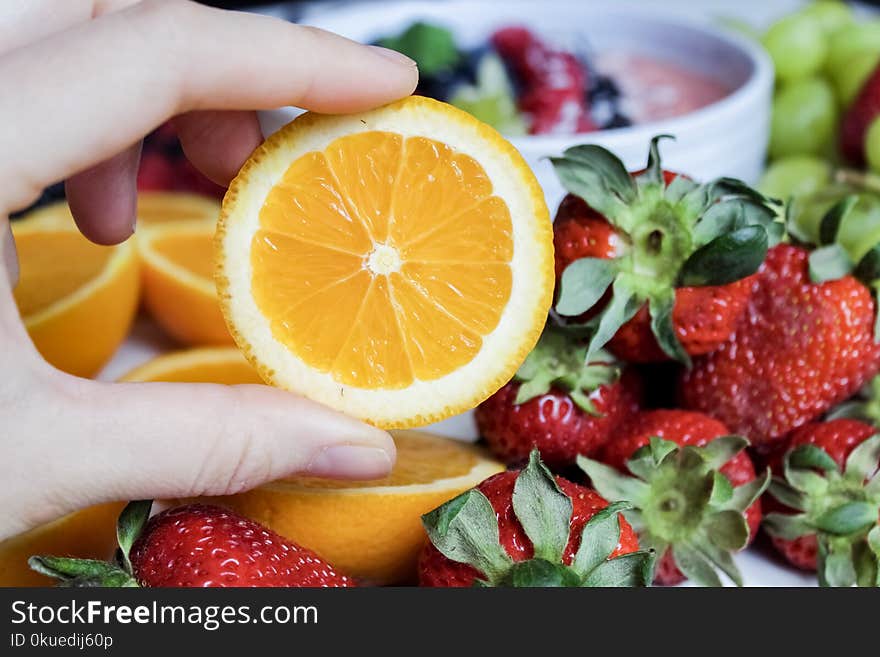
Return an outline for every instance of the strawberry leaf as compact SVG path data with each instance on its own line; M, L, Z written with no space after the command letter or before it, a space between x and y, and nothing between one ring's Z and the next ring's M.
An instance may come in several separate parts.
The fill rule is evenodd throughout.
M768 488L769 494L784 505L799 511L805 511L806 496L801 492L789 485L783 478L777 477L772 479Z
M98 560L48 556L34 556L29 558L28 563L31 569L41 574L60 580L62 585L76 587L138 587L137 583L129 573L114 564Z
M512 560L500 543L498 526L495 513L488 499L479 490L471 489L423 516L422 521L429 538L434 546L445 556L454 561L471 565L492 582L497 581L511 566Z
M764 227L752 225L718 236L692 253L682 266L679 276L679 284L683 286L714 286L728 284L746 277L756 272L765 259L768 248L768 235Z
M612 287L612 299L600 316L599 322L589 344L586 358L587 362L591 361L595 353L609 342L620 327L632 318L644 303L645 297L630 286L623 277L616 278Z
M830 245L836 243L841 225L846 217L852 210L858 201L858 195L848 195L833 205L822 218L820 222L819 233L819 241L821 245Z
M623 474L601 462L590 459L580 455L577 459L577 464L589 477L592 485L605 499L610 500L631 502L635 507L641 507L647 500L649 492L649 486L643 481Z
M850 501L822 513L814 522L816 528L829 534L840 536L845 536L863 531L877 523L878 515L877 505L862 501Z
M616 260L596 258L582 258L568 265L561 276L559 297L556 306L556 311L562 316L576 316L592 308L602 297L613 281L618 269Z
M573 507L571 499L560 489L554 477L541 461L538 450L534 449L530 454L528 464L516 478L512 500L512 505L516 516L533 545L535 558L542 559L552 563L559 563L569 539L571 518Z
M551 157L550 160L564 188L568 191L582 198L594 209L607 216L617 215L636 199L637 195L636 185L623 164L614 154L598 145L587 144L572 147L565 150L562 157Z
M720 436L712 440L701 448L701 452L706 460L707 466L712 469L716 469L721 468L749 445L749 441L744 437L736 435Z
M692 546L685 543L680 543L672 545L672 553L675 564L687 578L703 586L718 587L724 586L711 563L701 552Z
M878 470L878 464L880 464L880 434L876 434L858 445L850 454L845 462L844 476L858 484L861 484L872 477Z
M749 530L748 525L741 511L725 510L710 515L705 522L705 531L711 544L722 550L729 551L738 551L746 547L749 537ZM702 546L706 541L701 541L699 545Z
M650 143L647 164L644 172L637 177L637 182L641 183L659 185L665 185L663 172L659 150L659 142L663 139L668 139L675 140L674 135L664 134L653 136Z
M741 513L745 512L764 492L769 486L771 479L771 472L768 467L761 476L757 476L754 480L734 488L733 493L729 501L722 508L729 510L735 510Z
M763 523L764 528L773 536L787 540L791 540L815 533L815 529L808 520L805 514L794 514L770 513L765 516Z
M118 517L116 530L118 543L122 559L122 565L128 573L134 573L130 559L130 551L135 541L141 534L149 518L152 507L153 500L141 500L129 502Z
M707 558L714 567L722 572L737 586L741 587L743 584L742 576L734 561L729 548L717 545L713 540L711 534L707 537L701 537L697 548L702 555ZM742 524L746 524L744 520L741 516ZM748 533L746 526L746 534Z
M579 548L573 559L571 566L578 574L584 577L602 563L607 560L618 544L620 535L619 513L633 507L627 502L615 502L595 514L585 523L582 533Z
M602 562L588 574L584 580L583 587L643 587L650 586L653 579L654 564L655 558L654 553L649 551L636 551Z
M675 291L670 288L664 288L659 292L649 298L649 311L651 318L651 329L662 351L672 359L681 363L689 368L691 364L691 359L678 339L673 321L673 312L675 304Z

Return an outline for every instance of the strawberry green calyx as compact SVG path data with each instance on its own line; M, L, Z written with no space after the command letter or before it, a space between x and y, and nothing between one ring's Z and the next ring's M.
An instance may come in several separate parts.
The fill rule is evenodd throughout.
M704 586L723 586L717 571L723 572L738 586L742 586L742 579L731 554L743 549L749 541L749 530L744 513L768 486L770 472L735 489L719 469L748 445L748 440L739 436L723 436L702 447L682 446L655 436L626 462L632 476L626 475L606 464L580 456L577 463L588 475L594 488L607 499L626 500L634 506L625 515L639 535L640 545L652 548L659 557L670 550L676 565L689 579Z
M587 348L561 329L548 325L534 349L530 353L514 377L520 384L514 403L521 404L546 393L554 386L565 391L579 408L592 415L599 415L589 395L600 387L613 383L620 377L620 369L612 355L600 350L587 363Z
M97 560L50 556L32 556L28 561L29 566L37 572L59 580L60 586L73 587L138 587L129 556L131 548L146 526L152 506L152 500L131 501L122 511L117 522L117 540L119 545L113 561L109 562Z
M781 240L785 225L778 220L781 204L763 196L736 179L721 178L702 185L680 175L666 186L657 145L663 134L651 140L647 169L632 177L618 158L596 144L568 148L561 157L550 158L565 189L580 197L610 222L621 240L620 255L614 259L584 258L571 263L562 274L556 310L561 316L576 317L593 307L611 289L611 299L605 308L588 322L594 330L588 347L588 358L604 345L647 302L653 331L659 345L669 357L684 363L690 362L673 329L672 317L676 287L713 286L729 284L757 272L769 248Z
M570 565L563 564L563 555L569 540L573 502L559 487L554 477L541 461L537 450L532 450L528 464L516 478L512 500L513 511L534 549L533 559L515 562L501 545L497 517L489 500L478 489L471 489L423 516L423 524L433 545L448 559L471 566L481 573L480 586L538 587L650 586L653 575L653 553L641 550L609 559L618 545L620 534L618 513L630 507L625 503L611 504L591 517L584 526L579 547Z
M776 499L797 512L793 514L771 513L764 519L764 526L772 536L790 540L809 535L815 535L818 543L818 560L817 569L820 586L844 587L857 586L880 587L880 474L880 433L861 443L852 451L841 469L829 454L815 445L802 445L787 453L783 462L784 478L774 478L769 491Z

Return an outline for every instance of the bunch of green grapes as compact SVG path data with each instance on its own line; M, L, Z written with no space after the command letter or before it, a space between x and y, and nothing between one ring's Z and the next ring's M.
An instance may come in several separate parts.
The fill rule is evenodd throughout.
M776 88L773 102L769 148L770 163L759 185L763 193L789 201L790 230L802 241L816 242L819 223L828 209L845 196L857 193L859 200L842 227L838 238L856 260L865 246L880 240L880 179L875 174L842 169L836 146L841 114L849 107L870 75L880 63L880 19L857 19L848 5L838 0L815 0L798 11L782 18L769 27L760 39L776 66ZM870 166L880 172L880 122L875 122L866 137L866 156Z

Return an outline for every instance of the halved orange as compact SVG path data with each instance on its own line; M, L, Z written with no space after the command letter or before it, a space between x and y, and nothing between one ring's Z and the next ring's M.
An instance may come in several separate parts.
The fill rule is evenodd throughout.
M51 555L106 560L112 556L116 543L116 520L125 503L106 503L72 513L52 522L27 532L0 542L0 587L27 586L52 586L54 581L31 570L27 563L28 558L35 555Z
M152 317L170 336L187 345L212 345L233 344L218 302L216 288L213 281L213 247L214 223L200 219L147 223L139 230L137 243L142 263L144 303Z
M507 381L536 342L546 318L553 289L552 231L547 207L535 177L519 153L493 129L449 105L422 97L411 97L363 114L340 116L304 114L269 138L246 163L225 196L217 234L217 284L223 310L236 342L266 380L385 428L400 428L430 423L475 406Z
M220 213L220 202L212 198L197 194L182 192L149 191L138 193L137 213L139 225L150 225L162 222L200 220L216 223Z
M120 381L137 382L169 382L239 384L258 384L263 382L258 373L236 347L204 347L173 352L159 356L132 370L122 377Z
M489 458L473 446L453 440L413 431L397 431L392 434L397 446L397 462L391 474L383 479L361 482L341 481L304 477L295 477L265 485L241 494L204 500L230 507L317 553L344 572L363 580L378 584L400 584L412 582L415 578L418 555L426 539L420 518L424 514L503 469L503 465Z
M139 297L138 257L132 240L113 247L98 246L87 240L64 213L56 211L43 213L11 223L20 265L20 279L14 291L14 296L24 323L36 347L50 364L69 373L85 377L94 376L114 353L127 334L136 311Z

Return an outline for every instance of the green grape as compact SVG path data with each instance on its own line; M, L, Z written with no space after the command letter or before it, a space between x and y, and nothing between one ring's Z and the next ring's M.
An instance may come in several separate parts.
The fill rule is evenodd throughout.
M785 200L793 196L802 196L813 194L831 182L831 168L828 162L820 158L810 155L798 155L784 158L772 162L762 177L758 185L758 189L767 196Z
M880 172L880 116L871 122L865 136L865 143L864 143L866 159L871 169L875 172Z
M851 8L843 2L838 0L816 0L805 7L798 13L805 15L814 19L826 35L831 35L841 28L851 25L855 21Z
M802 241L817 244L821 220L831 207L848 195L857 194L859 199L841 224L837 239L854 262L858 262L872 246L880 241L880 195L866 190L863 184L855 185L840 183L835 183L810 195L793 199L790 209L791 222L789 231Z
M842 223L837 237L838 241L848 253L853 262L857 262L870 250L872 246L880 242L880 197L872 193L860 193L858 201L851 212L845 218Z
M854 56L861 53L872 53L880 55L880 19L875 19L858 23L839 29L829 38L825 70L833 77L835 71L845 67L850 59Z
M834 96L829 84L820 78L808 78L784 86L774 98L771 119L769 153L771 158L775 159L793 155L822 153L833 139L837 122L837 108Z
M772 25L764 35L763 44L773 60L778 80L791 81L810 76L819 71L825 62L826 54L825 36L817 20L809 16L793 14L783 18Z
M845 108L852 104L868 77L877 66L880 61L880 52L865 51L855 54L842 65L829 72L829 76L835 89L839 106Z

